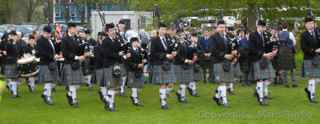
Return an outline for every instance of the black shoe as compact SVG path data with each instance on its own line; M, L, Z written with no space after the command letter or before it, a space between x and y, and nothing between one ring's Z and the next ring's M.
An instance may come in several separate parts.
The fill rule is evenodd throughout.
M310 101L310 103L317 104L319 102L314 99Z
M115 112L115 104L113 104L113 107L109 107L111 106L108 104L105 105L105 110L111 112Z
M161 105L161 109L164 110L168 110L169 108L167 104L163 105Z
M260 98L257 92L254 93L254 94L257 100L262 107L264 104L264 100L260 101Z
M73 101L71 106L75 108L79 108L79 103L77 101Z
M32 88L29 84L28 87L29 92L33 93L34 92L34 88Z
M223 107L228 108L229 106L229 104L223 104L222 103Z
M269 98L268 97L264 97L263 100L263 105L266 106L267 106L269 102L268 101Z
M220 99L215 97L214 95L212 98L215 103L219 106L221 105Z
M9 85L6 85L7 90L11 92Z
M265 96L264 99L270 100L274 99L273 98L269 96Z
M263 99L262 101L258 100L259 104L259 105L264 106L265 105Z
M133 105L136 106L142 106L144 105L139 102L140 101L139 98L136 98L138 102L136 102L134 97L131 96L130 98L132 102Z
M196 92L194 92L194 94L193 92L191 96L196 97L200 97L200 95Z
M197 92L195 92L190 88L188 87L187 89L190 95L194 97L200 97Z
M125 92L121 92L120 91L119 96L125 96Z
M53 105L53 101L48 98L50 97L43 94L41 96L44 102L48 105Z
M11 98L15 98L13 99L18 98L21 96L18 94L14 95L12 95Z
M309 92L307 88L304 89L304 90L307 95L308 100L311 102L312 101L311 97L311 93Z
M71 96L68 95L68 93L66 93L67 101L68 99L68 103L71 107L73 105L73 101Z
M180 103L187 103L187 101L186 97L181 97L179 100Z

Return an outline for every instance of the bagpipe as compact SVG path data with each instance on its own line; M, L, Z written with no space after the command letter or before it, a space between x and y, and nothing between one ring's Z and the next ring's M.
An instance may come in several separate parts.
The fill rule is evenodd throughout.
M146 50L142 49L144 48L138 47L138 51L137 49L135 53L132 47L129 47L128 52L129 55L130 53L130 56L127 61L128 62L127 66L132 70L134 70L134 72L141 74L143 73L143 67L148 61L147 60L147 54ZM137 62L133 64L128 64L132 61L129 61L133 59L138 59L139 62ZM140 64L144 65L141 67L138 67L139 63ZM135 58L130 58L132 57L137 57Z
M231 53L233 56L234 57L230 60L232 64L235 64L239 62L240 55L239 48L239 42L238 44L237 39L235 35L231 33L228 33L227 35L227 39L229 40L228 44L229 42L229 48L230 46Z

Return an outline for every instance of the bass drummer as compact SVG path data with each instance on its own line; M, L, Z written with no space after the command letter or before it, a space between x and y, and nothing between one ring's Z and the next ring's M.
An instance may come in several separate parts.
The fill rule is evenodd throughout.
M38 72L37 64L35 60L35 51L36 39L35 35L30 35L26 43L27 43L27 45L23 47L22 52L22 56L17 62L19 66L20 77L25 78L27 82L28 88L30 92L34 92L35 91L35 87L36 75Z

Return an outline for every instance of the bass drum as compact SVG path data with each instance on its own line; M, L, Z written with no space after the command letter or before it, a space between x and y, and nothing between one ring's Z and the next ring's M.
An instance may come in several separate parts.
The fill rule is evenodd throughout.
M36 63L31 63L27 64L19 64L18 66L20 77L24 77L23 78L35 76L39 73L39 69Z
M35 76L39 73L39 69L37 65L37 62L36 62L34 57L32 56L33 57L28 56L30 57L25 57L20 59L17 61L18 65L18 68L20 77L24 77L23 78Z

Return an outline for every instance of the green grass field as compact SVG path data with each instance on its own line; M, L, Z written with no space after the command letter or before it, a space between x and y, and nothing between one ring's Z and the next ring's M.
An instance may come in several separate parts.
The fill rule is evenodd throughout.
M158 86L147 84L143 90L142 99L145 107L134 107L129 100L128 93L124 97L116 96L116 103L117 111L113 113L104 110L103 105L100 101L97 92L97 88L91 92L85 87L81 88L79 94L80 108L73 108L68 105L65 96L65 91L63 87L58 87L57 92L54 94L55 106L49 106L43 103L40 97L42 86L38 86L36 93L30 93L24 84L20 89L21 97L16 99L10 98L10 94L6 90L3 94L2 102L0 104L0 124L105 124L178 124L182 123L187 124L208 124L213 123L236 124L254 124L258 123L275 124L281 123L300 124L298 123L315 124L320 122L320 104L309 104L303 90L305 82L300 82L300 88L286 88L282 86L271 86L270 88L272 99L269 106L259 106L253 94L254 86L248 87L236 86L236 95L229 96L230 108L224 108L216 105L211 99L213 89L217 86L214 84L207 84L201 83L198 89L201 97L195 98L188 96L188 104L184 104L178 103L174 94L169 99L169 105L170 109L166 111L160 109L159 105Z

